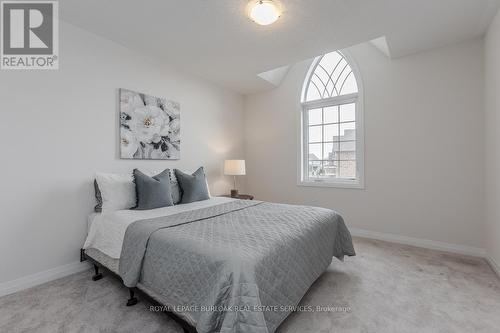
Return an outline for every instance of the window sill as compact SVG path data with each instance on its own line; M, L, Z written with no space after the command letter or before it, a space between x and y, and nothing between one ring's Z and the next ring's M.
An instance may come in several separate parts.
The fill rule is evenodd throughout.
M299 181L296 186L309 187L319 187L334 188L357 189L364 189L364 186L360 181L356 180L351 181L347 180L348 181Z

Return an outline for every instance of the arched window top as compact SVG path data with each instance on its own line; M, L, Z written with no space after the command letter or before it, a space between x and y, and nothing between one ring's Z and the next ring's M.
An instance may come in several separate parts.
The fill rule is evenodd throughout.
M358 93L358 86L355 74L351 65L344 55L339 51L335 51L317 58L311 67L305 83L304 90L302 98L302 102L306 102L330 98L346 95Z

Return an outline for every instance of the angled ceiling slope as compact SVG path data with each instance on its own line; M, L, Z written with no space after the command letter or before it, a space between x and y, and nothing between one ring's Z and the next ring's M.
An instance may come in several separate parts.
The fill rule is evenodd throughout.
M371 40L370 43L383 53L385 55L390 58L392 58L391 52L386 38L384 35L383 37L381 37Z
M60 0L61 18L67 22L119 43L129 48L158 58L167 63L208 79L236 91L246 94L268 89L274 86L261 78L258 74L328 52L385 36L392 56L397 57L480 36L485 32L499 5L499 0L319 0L312 1L296 0L280 0L285 10L280 19L270 26L259 26L245 16L246 0L151 0L141 3L135 0Z
M258 74L259 77L267 81L276 87L279 86L288 72L290 68L290 65L285 65L287 66L282 66L275 69L271 70L261 73Z

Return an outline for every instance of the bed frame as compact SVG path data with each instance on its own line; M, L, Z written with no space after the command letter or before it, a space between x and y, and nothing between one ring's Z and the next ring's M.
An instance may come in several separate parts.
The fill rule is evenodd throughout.
M92 276L92 280L95 281L101 280L104 276L100 270L101 268L105 271L111 274L112 276L118 278L123 284L123 281L119 275L110 268L105 265L98 260L94 258L90 255L86 253L84 249L80 249L80 263L89 260L93 265L95 274ZM134 306L139 302L135 292L139 292L147 298L154 304L163 305L152 296L145 291L140 289L138 286L134 288L128 288L129 292L129 298L126 303L126 306ZM174 312L166 311L167 315L183 328L184 333L197 333L196 328L183 319L178 316Z

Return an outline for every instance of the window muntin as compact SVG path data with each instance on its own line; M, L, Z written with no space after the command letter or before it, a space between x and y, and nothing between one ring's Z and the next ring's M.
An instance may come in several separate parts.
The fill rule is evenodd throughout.
M309 178L356 178L356 136L355 109L355 103L345 104L307 110L309 120L307 124L308 140L308 145L307 170Z
M340 52L333 52L322 56L315 66L314 70L307 83L307 88L304 101L311 101L357 93L358 93L358 86L351 66L345 58Z
M302 103L303 107L302 122L303 122L301 183L310 183L349 184L362 186L362 149L361 130L362 123L360 118L361 110L358 83L352 66L341 52L336 51L325 55L315 61L311 68L307 79L305 83Z

